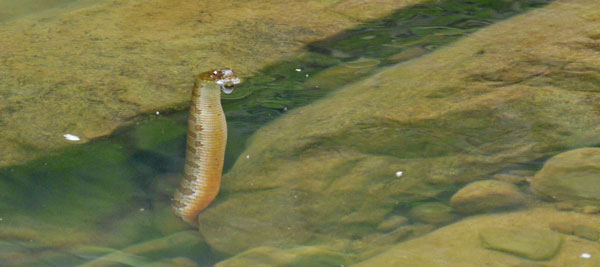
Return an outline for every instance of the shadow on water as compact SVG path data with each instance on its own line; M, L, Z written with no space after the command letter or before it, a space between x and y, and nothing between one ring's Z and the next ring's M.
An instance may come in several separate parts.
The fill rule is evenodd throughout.
M399 10L386 18L363 24L356 28L345 31L329 39L312 43L307 45L307 52L298 57L269 66L245 81L230 98L223 98L223 104L227 115L230 132L225 170L230 168L243 149L245 140L258 128L291 109L306 105L336 89L370 75L378 68L400 63L421 56L491 24L534 8L541 7L553 1L549 0L502 1L494 0L472 1L468 0L457 0L415 5Z
M43 245L37 245L35 252L53 250L52 245L60 247L73 243L98 243L116 247L165 236L171 228L161 226L160 214L148 215L161 205L166 206L172 187L168 184L164 185L155 177L169 173L181 173L183 168L187 111L172 111L165 114L143 116L128 126L121 128L109 137L101 138L90 143L61 150L22 166L0 169L0 215L2 222L0 233L3 240L15 240L12 244L41 239ZM299 56L267 67L241 84L232 95L223 98L223 105L227 115L229 134L225 169L229 169L244 150L246 139L260 127L291 109L306 105L345 85L369 75L378 68L400 63L423 55L490 24L551 2L546 0L503 1L485 0L478 1L459 0L439 2L435 4L420 4L402 9L383 19L366 23L325 40L309 44ZM127 227L114 222L142 210L146 211L133 230L123 230L118 227ZM54 257L53 263L75 264L86 262L79 257L73 259L72 254ZM78 241L68 240L79 237L71 233L78 231L107 231L93 236L82 235ZM34 231L58 231L52 236L71 235L62 239L55 237L46 238ZM194 258L198 262L214 263L207 252ZM0 244L0 260L3 256L7 244ZM40 224L27 232L28 224ZM24 255L33 253L29 244Z

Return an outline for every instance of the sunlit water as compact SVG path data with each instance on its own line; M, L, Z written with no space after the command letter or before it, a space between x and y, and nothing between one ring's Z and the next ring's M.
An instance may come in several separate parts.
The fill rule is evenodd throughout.
M7 265L40 266L73 266L78 265L101 266L110 262L116 266L142 266L153 263L157 266L210 266L230 256L218 253L194 234L197 230L179 221L170 211L170 199L183 171L187 110L173 110L158 111L136 118L107 137L97 139L86 144L71 146L30 162L0 170L0 236L0 260ZM402 9L390 16L341 33L330 39L308 44L302 55L272 65L244 81L232 96L223 96L223 107L226 112L229 132L224 173L228 172L238 159L250 159L251 155L243 154L250 136L267 123L299 107L309 105L344 86L368 77L384 68L422 56L484 27L531 9L546 6L551 1L506 1L484 1L482 5L466 1L447 1L442 3L417 5ZM424 235L436 229L459 221L465 216L446 205L464 183L460 182L432 193L430 198L404 202L395 207L395 214L378 228L385 229L407 224L411 231L390 242L372 237L374 246L381 242L391 245ZM452 139L442 147L429 146L453 128L449 125L424 123L401 126L413 132L417 142L401 153L405 157L444 156L454 149L466 151L488 140L492 141L498 133L489 130L490 136L470 136L466 132L461 140ZM548 156L512 164L506 168L489 176L512 181L520 191L528 191L528 178L541 169ZM15 8L11 13L0 13L0 20L12 20L36 12L43 12L71 1L48 1L42 5L35 1L0 1L0 7ZM335 139L314 143L336 148ZM77 136L65 132L65 138L70 141L79 141ZM394 174L400 180L406 175L405 170L397 170ZM594 229L588 230L587 239L594 239ZM370 250L366 244L363 251L354 251L358 256ZM355 240L369 240L357 234L352 235ZM593 257L583 251L579 258ZM593 213L594 205L589 205L586 212ZM349 233L360 233L360 230L349 229ZM324 262L316 260L314 267ZM228 198L226 193L218 202ZM319 244L313 240L305 244Z

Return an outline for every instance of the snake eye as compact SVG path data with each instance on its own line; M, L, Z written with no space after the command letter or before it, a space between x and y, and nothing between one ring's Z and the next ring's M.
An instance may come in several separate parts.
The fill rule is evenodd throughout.
M225 83L221 85L221 89L223 93L227 94L231 94L234 90L235 88L235 84L232 82L225 82Z

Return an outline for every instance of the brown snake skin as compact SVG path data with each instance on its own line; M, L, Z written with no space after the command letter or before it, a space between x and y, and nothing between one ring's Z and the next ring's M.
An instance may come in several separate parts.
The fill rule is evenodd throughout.
M180 217L186 222L197 226L197 215L209 205L218 194L223 166L227 136L227 128L225 116L221 106L220 97L220 90L227 94L232 92L235 85L241 82L230 69L223 69L203 73L197 76L192 94L192 101L189 114L184 176L180 186L175 192L172 204L175 214Z

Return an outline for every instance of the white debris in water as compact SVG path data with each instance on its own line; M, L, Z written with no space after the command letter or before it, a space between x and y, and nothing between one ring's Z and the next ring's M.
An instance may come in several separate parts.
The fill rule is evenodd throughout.
M308 73L307 75L306 73L305 77L309 77Z
M591 258L591 254L587 253L582 253L580 256L580 258L584 258L586 259Z
M77 136L70 134L65 134L63 135L67 140L72 141L80 141L80 138Z
M0 221L3 221L3 218L0 218Z
M142 211L146 210L143 208L138 209L141 211Z
M298 72L302 71L302 69L298 68L297 68L294 70Z
M249 159L250 157L250 155L248 153L246 156L246 159Z
M402 177L403 173L403 171L397 171L395 174L397 178L398 178Z
M160 112L158 111L156 111L156 115L160 115Z

